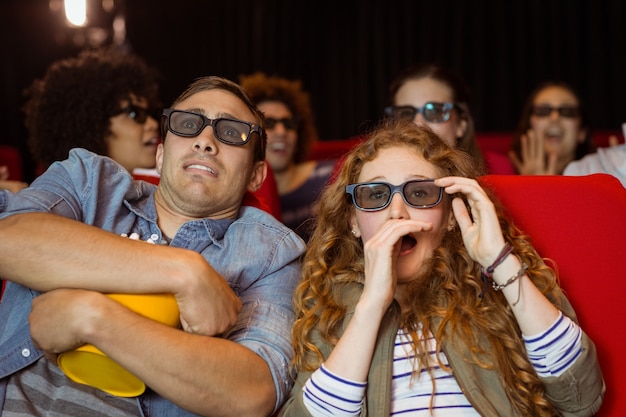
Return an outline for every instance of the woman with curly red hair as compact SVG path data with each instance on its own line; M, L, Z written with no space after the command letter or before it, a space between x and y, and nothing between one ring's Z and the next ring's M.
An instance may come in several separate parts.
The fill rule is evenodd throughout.
M293 297L296 316L293 333L297 379L289 399L281 410L281 416L452 416L591 416L600 408L605 388L594 345L577 324L575 312L557 284L555 271L545 264L526 236L506 218L494 197L476 181L477 161L465 152L448 146L430 128L402 120L388 121L346 157L338 177L321 196L317 224L303 262L302 279Z

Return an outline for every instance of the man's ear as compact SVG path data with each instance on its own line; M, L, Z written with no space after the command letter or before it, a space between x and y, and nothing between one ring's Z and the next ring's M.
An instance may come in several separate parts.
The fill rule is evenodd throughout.
M159 175L161 175L163 160L164 147L163 142L159 143L157 147L156 158L156 170Z
M251 179L247 188L248 191L253 192L257 191L263 183L267 175L267 162L263 161L259 161L254 164L252 175Z

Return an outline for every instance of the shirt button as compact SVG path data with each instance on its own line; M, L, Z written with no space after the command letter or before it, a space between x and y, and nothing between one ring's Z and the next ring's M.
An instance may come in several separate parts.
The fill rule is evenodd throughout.
M159 240L159 236L156 234L152 234L150 237L151 240L156 242L157 241Z
M29 357L31 354L30 350L28 348L24 348L21 353L23 357Z

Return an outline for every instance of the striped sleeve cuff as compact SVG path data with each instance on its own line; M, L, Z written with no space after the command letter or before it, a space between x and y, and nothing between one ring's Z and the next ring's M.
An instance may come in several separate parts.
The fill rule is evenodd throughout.
M367 384L362 382L355 382L340 377L327 370L323 364L320 368L312 374L309 380L307 381L303 390L303 397L304 403L308 410L314 417L329 416L358 416L361 412L361 408Z
M563 374L576 360L582 352L582 332L579 326L561 312L555 323L548 329L542 333L534 336L523 336L529 358L533 366L540 377L554 377Z

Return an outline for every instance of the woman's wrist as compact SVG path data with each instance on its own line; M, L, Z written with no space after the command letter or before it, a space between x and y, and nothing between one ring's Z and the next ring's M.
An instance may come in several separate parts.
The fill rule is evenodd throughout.
M521 298L522 292L521 293L522 280L528 268L527 264L521 261L517 256L513 255L514 256L509 256L502 262L500 267L495 271L491 279L491 286L494 291L502 291L505 296L509 301L512 307L516 307Z
M498 254L489 265L485 267L481 267L481 272L483 276L483 279L492 279L494 273L496 268L507 259L512 252L513 254L513 248L507 241L503 246Z
M513 252L508 256L506 257L498 267L494 271L492 275L491 280L495 285L500 286L504 285L510 277L518 273L519 270L523 268L523 264L521 260Z
M386 303L381 300L373 300L362 295L355 307L355 311L354 316L364 320L380 322L386 311L389 306L389 303Z

